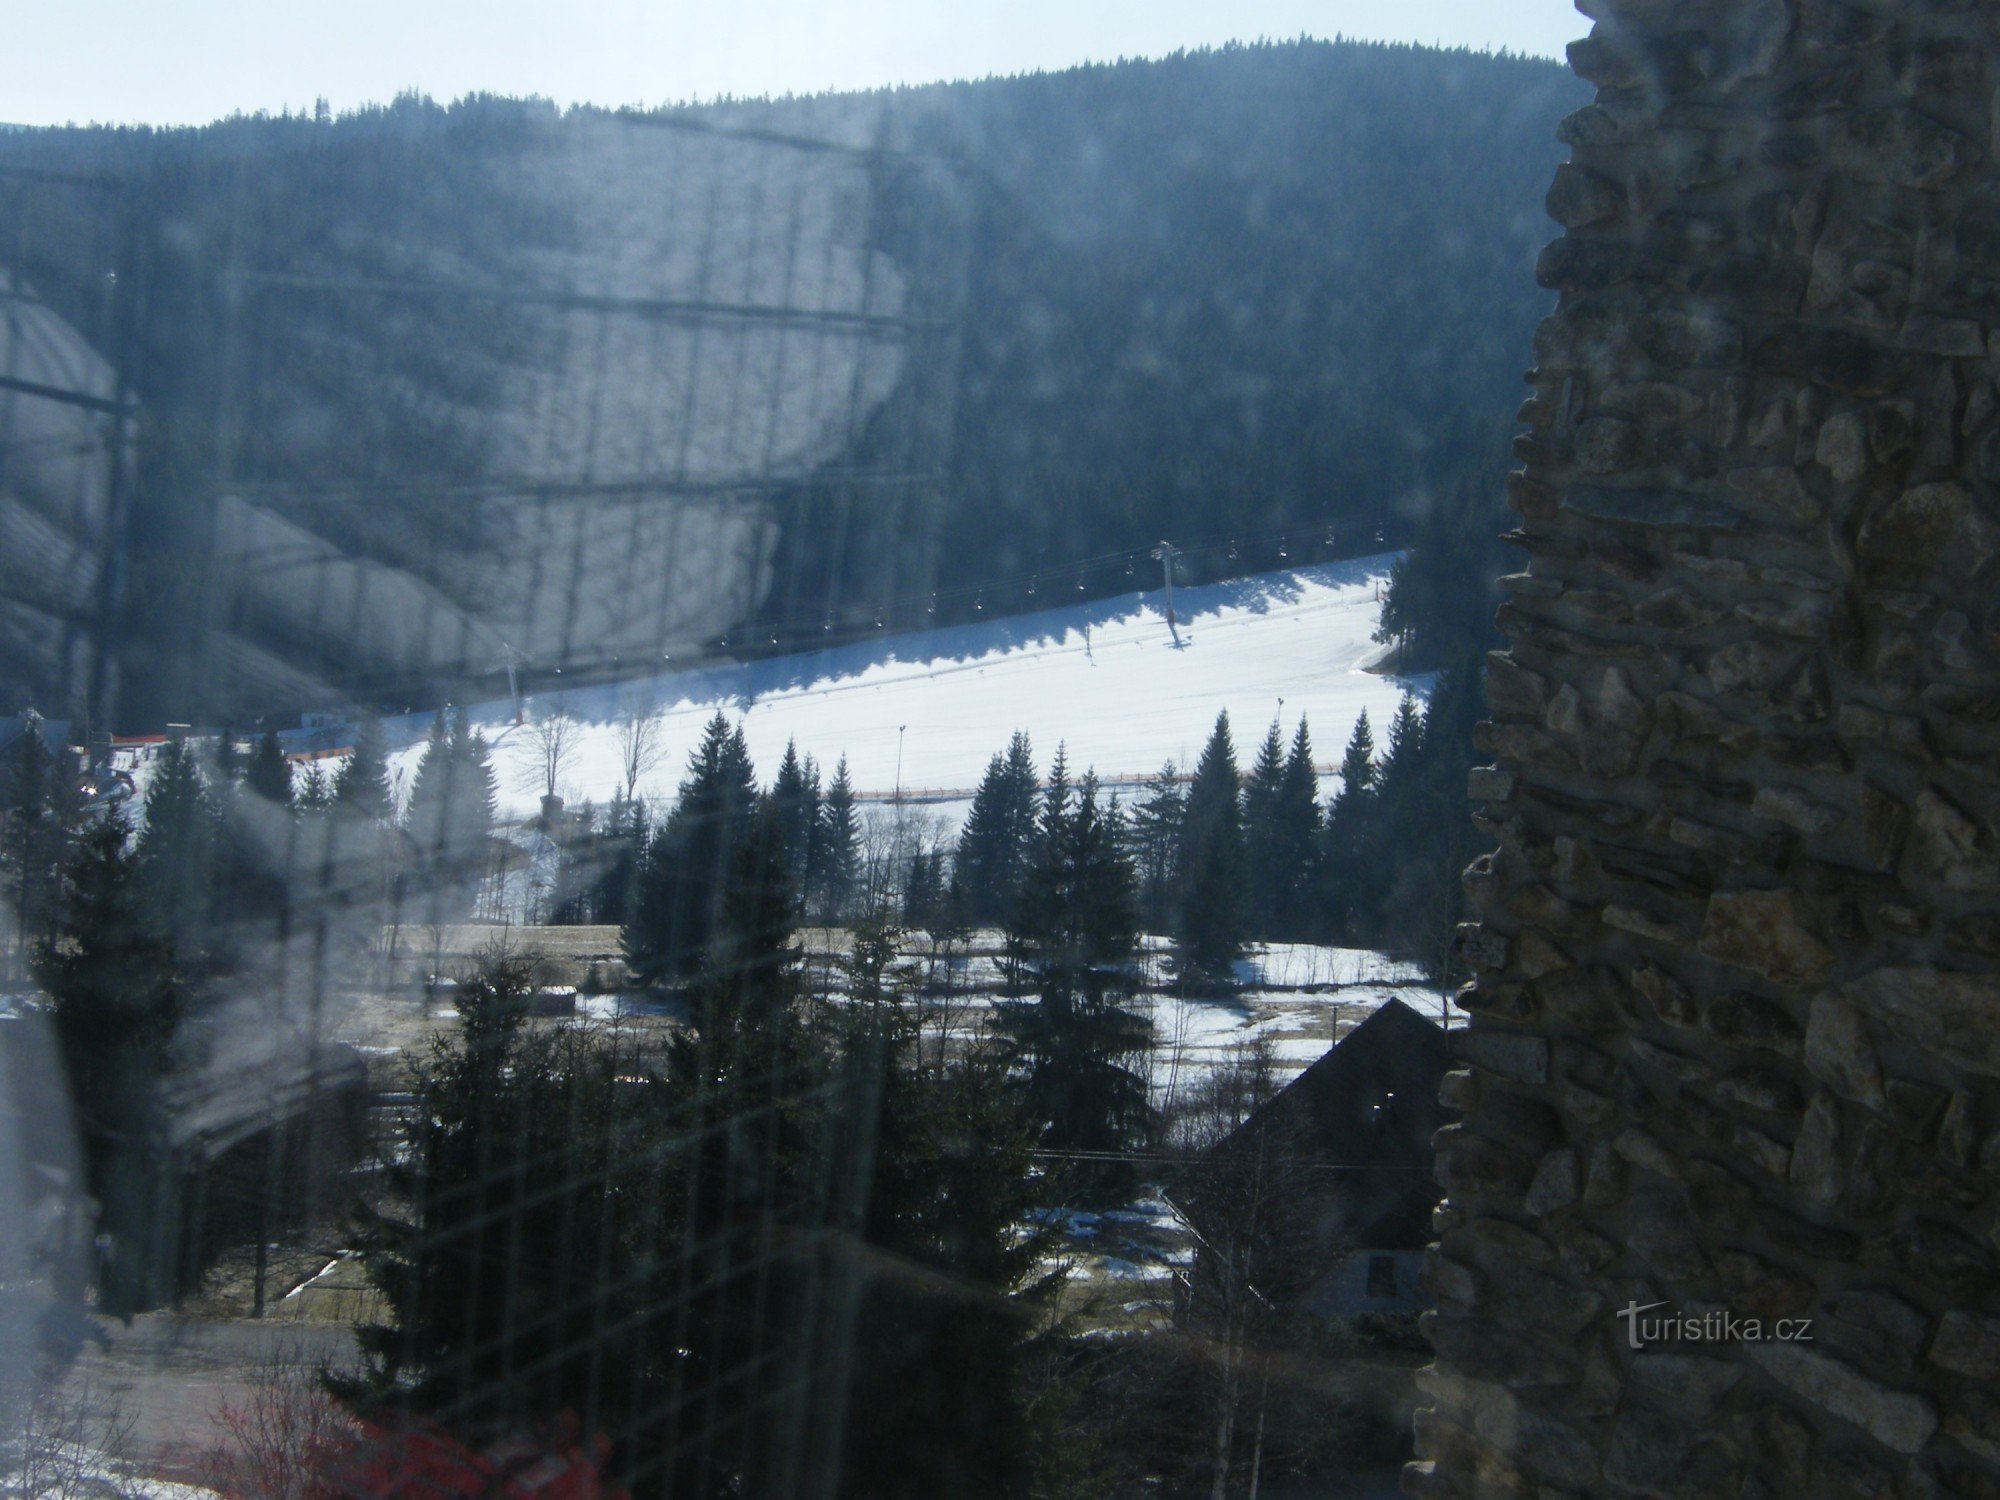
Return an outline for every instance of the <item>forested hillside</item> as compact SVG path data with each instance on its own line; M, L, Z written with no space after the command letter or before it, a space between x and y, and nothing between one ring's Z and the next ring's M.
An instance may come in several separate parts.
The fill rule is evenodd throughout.
M1560 64L1412 48L1299 42L959 87L947 92L982 197L973 248L946 569L990 558L1020 572L1168 536L1184 542L1228 538L1272 561L1281 535L1414 520L1415 497L1455 480L1512 413L1531 329L1552 301L1535 287L1533 261L1550 234L1541 198L1560 153L1552 128L1587 92Z
M1297 42L882 94L750 104L643 118L482 98L443 108L417 99L337 118L238 119L197 131L37 130L0 136L12 215L6 269L112 360L140 403L142 438L129 517L100 525L44 513L77 550L122 549L115 603L128 719L240 715L357 697L384 704L496 681L512 651L541 671L617 672L636 660L768 648L870 627L1030 607L1035 584L1095 595L1131 587L1115 555L1173 537L1198 577L1351 551L1379 526L1398 542L1493 449L1544 299L1532 277L1559 119L1584 89L1556 63L1399 47ZM59 690L37 666L7 691L51 702Z

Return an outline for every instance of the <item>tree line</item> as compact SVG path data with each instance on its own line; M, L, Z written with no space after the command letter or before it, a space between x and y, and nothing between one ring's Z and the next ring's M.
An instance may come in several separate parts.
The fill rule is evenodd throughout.
M1165 931L1187 983L1223 983L1250 934L1300 932L1313 918L1336 828L1353 838L1420 762L1425 718L1406 701L1379 766L1358 725L1340 796L1320 807L1308 730L1269 731L1244 773L1222 717L1189 781L1164 771L1129 809L1059 750L1043 775L1025 734L994 755L954 858L914 851L901 890L865 896L850 779L790 747L769 784L760 783L739 726L712 719L663 818L638 810L622 939L635 976L679 994L687 1021L663 1047L625 1030L533 1024L524 966L486 964L456 990L460 1020L410 1061L410 1108L349 1238L388 1312L363 1334L364 1369L338 1389L357 1412L536 1431L557 1411L614 1440L610 1469L637 1494L733 1495L783 1487L787 1465L838 1452L842 1494L1106 1493L1159 1459L1125 1447L1129 1412L1100 1406L1102 1383L1139 1378L1071 1333L1060 1311L1046 1228L1053 1209L1122 1202L1155 1154L1177 1149L1148 1092L1152 1025L1137 1006L1141 931ZM56 808L64 779L45 750L16 744L4 758L6 876L16 889L51 821L73 829L34 955L78 1101L100 1220L123 1249L102 1268L98 1306L132 1311L172 1292L178 1267L147 1263L172 1080L218 984L257 970L260 951L191 888L307 907L320 890L256 892L230 871L275 827L322 853L348 840L378 852L364 880L422 867L403 895L462 911L469 865L450 856L492 841L491 757L462 714L439 716L398 817L378 728L367 727L339 773L295 776L270 735L245 754L163 748L135 837L124 817ZM947 1048L920 1046L929 1001L898 959L916 922L952 941L987 924L1002 931L1005 988L983 1033ZM798 931L832 921L850 929L838 1002L805 980ZM1205 1139L1247 1114L1273 1084L1219 1090ZM1200 1401L1206 1377L1160 1368L1161 1400Z

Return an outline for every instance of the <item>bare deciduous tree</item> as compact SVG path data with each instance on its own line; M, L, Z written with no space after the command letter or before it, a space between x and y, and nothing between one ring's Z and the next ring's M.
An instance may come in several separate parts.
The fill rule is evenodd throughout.
M537 791L546 798L554 798L581 748L580 724L560 708L538 709L521 731L527 759L518 773L518 784L525 790Z
M665 758L665 749L656 705L650 695L630 694L622 701L617 729L617 738L626 801L636 800L636 784Z

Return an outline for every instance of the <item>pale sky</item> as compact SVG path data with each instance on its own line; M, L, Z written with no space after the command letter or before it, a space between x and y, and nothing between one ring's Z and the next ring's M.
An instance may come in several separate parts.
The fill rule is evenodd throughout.
M1589 26L1564 0L704 0L191 0L0 0L0 122L23 124L78 122L200 123L237 111L306 109L322 95L339 111L417 89L444 101L475 90L612 106L926 82L1053 68L1236 40L1336 36L1469 46L1553 56Z

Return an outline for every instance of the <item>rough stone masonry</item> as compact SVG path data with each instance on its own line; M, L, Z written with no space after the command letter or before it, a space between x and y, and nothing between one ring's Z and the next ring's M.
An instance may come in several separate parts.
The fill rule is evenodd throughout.
M1498 847L1465 875L1481 920L1461 935L1476 977L1445 1098L1464 1118L1439 1134L1431 1396L1404 1489L1417 1496L2000 1496L2000 484L2000 8L1990 0L1580 0L1596 26L1569 54L1599 94L1560 128L1572 150L1547 199L1564 231L1538 267L1561 304L1539 331L1510 495L1527 564L1506 585L1473 802ZM1636 1349L1618 1312L1636 1302L1679 1315L1812 1319L1811 1341L1664 1340Z

